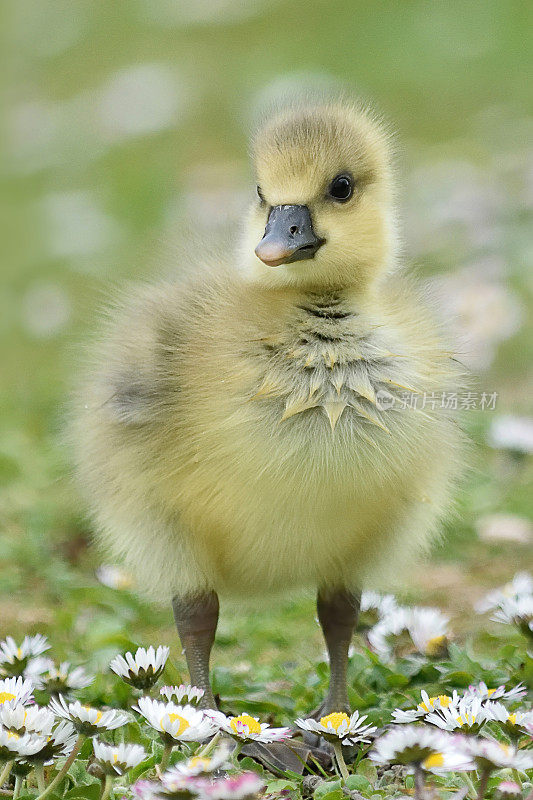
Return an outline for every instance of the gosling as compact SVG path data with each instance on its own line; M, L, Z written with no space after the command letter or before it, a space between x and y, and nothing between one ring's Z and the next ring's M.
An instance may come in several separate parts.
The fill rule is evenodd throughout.
M219 251L218 258L181 265L177 280L135 289L112 309L91 373L81 391L75 431L78 475L87 495L100 542L135 574L141 587L159 599L170 600L193 684L204 689L203 707L216 707L209 677L209 661L219 613L219 596L257 596L297 587L313 587L330 663L330 686L316 717L349 710L346 677L349 644L356 625L361 585L397 572L427 547L449 507L462 456L462 437L446 399L459 388L460 370L435 322L430 300L400 264L389 137L372 115L345 101L298 101L275 111L257 128L252 151L258 186L240 239L232 252Z

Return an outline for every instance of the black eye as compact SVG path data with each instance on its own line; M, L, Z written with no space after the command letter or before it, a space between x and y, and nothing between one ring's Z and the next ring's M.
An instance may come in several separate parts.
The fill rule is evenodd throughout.
M334 178L329 187L328 192L329 196L340 202L346 202L352 197L353 191L353 178L348 174L339 174Z
M263 203L265 202L265 199L262 193L261 189L259 185L257 185L256 190L257 190L257 194L262 204Z

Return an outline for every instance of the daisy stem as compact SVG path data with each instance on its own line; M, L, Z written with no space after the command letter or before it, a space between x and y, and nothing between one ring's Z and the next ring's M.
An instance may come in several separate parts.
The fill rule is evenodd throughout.
M78 754L85 738L84 734L79 734L72 751L61 769L43 792L39 794L37 800L44 800L61 782L67 773Z
M113 776L107 775L104 782L101 796L101 800L108 800L110 793L113 781Z
M19 796L22 786L23 781L23 777L19 775L18 774L15 778L15 783L13 795L13 800L17 800Z
M237 767L238 767L238 757L244 745L244 742L238 741L240 742L236 742L236 745L231 756L231 760L233 764Z
M46 788L44 772L44 766L41 762L35 766L35 775L39 794L41 794Z
M210 742L209 742L195 754L195 757L204 757L208 756L212 752L219 740L221 736L221 731L218 731L213 737Z
M344 785L348 779L349 775L342 751L342 744L340 740L338 742L334 742L333 746L336 759L342 778L342 784Z
M461 775L464 781L468 788L468 796L475 798L477 794L475 787L469 775L466 772Z
M487 768L482 772L478 788L477 800L484 800L485 798L488 781L490 775L492 770L491 768Z
M173 748L173 744L165 744L163 753L161 761L159 765L159 770L162 774L167 769L169 762L171 753Z
M420 764L416 764L414 770L414 796L416 800L420 800L424 797L425 783L423 770L421 768Z
M0 775L0 786L2 786L7 780L11 772L14 762L13 760L6 763Z

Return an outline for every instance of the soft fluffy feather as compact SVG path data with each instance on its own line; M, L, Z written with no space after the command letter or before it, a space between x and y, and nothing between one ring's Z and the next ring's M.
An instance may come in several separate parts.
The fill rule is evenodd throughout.
M139 586L162 599L200 589L213 589L222 594L256 594L298 586L358 586L390 565L398 572L401 561L419 553L431 539L450 503L451 490L461 470L461 435L451 412L443 408L381 411L375 395L378 391L442 393L457 390L459 372L414 281L395 270L395 229L387 139L371 118L349 106L327 104L282 111L261 129L254 142L255 165L266 203L254 202L237 255L230 253L174 282L136 289L114 310L96 354L95 367L82 390L75 431L79 479L87 492L101 541L139 576ZM314 259L269 269L252 254L264 230L269 203L306 203L318 234L328 239ZM336 173L348 168L358 180L358 196L346 206L334 206L324 198L325 187Z

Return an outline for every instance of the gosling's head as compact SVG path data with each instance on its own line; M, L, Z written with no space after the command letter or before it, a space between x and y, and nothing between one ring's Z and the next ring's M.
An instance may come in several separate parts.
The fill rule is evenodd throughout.
M389 146L387 134L369 114L347 103L299 103L275 113L259 129L253 141L253 158L257 181L257 194L252 205L243 242L243 263L248 274L255 280L272 287L295 286L309 290L350 288L362 292L367 291L392 264L395 235Z

